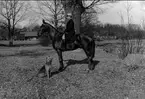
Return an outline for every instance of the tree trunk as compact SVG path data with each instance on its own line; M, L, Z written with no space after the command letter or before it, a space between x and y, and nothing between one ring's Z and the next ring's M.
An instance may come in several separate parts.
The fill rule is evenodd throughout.
M77 4L74 9L73 14L74 18L72 19L74 19L75 29L76 34L80 34L80 30L81 22L81 9L80 5Z
M13 46L13 37L11 35L9 42L9 46Z
M57 15L57 0L54 0L54 8L55 6L54 14L55 12L54 17L54 24L55 28L58 28L58 24Z
M75 0L75 4L73 8L74 8L73 11L74 20L75 26L76 34L80 34L81 30L80 32L81 22L81 17L82 13L86 10L85 9L82 3L82 0Z
M9 46L13 46L13 38L11 28L10 20L8 18L8 26L9 38Z
M57 30L58 26L58 22L57 17L58 16L54 15L54 26Z

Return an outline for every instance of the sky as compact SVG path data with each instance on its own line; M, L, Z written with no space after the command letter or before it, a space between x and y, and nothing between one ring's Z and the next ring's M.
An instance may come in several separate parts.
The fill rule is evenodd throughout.
M108 23L117 24L121 24L121 20L120 13L122 13L124 20L125 25L128 21L127 18L127 14L126 9L127 1L120 1L120 2L113 4L109 5L112 7L106 6L108 5L103 5L103 7L108 8L103 14L99 15L99 20L103 23ZM139 24L141 24L142 20L145 19L145 1L128 1L129 5L130 3L132 7L132 11L131 9L130 14L132 17L132 23Z
M100 8L105 9L104 12L104 13L98 15L99 20L100 22L106 24L104 23L117 24L121 24L121 20L119 12L120 13L121 13L123 17L124 21L124 24L127 24L128 20L127 22L127 18L126 7L125 9L127 2L127 1L118 1L118 2L111 4L106 4L99 6ZM131 22L135 24L141 24L143 19L144 21L145 19L145 1L128 1L128 3L131 4L132 8L130 12L131 17L132 16L131 20L132 18ZM18 24L23 27L24 26L30 24L30 21L28 20L33 20L35 17L35 22L39 24L41 24L41 20L42 20L36 12L32 10L29 14L30 14L31 17L28 18L20 23ZM28 2L32 5L33 9L37 9L35 8L37 4L36 1L26 1Z

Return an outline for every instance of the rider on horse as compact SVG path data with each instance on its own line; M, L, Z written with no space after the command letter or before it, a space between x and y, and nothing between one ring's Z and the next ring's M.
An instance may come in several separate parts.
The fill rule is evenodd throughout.
M68 42L72 40L72 39L75 35L74 22L72 18L72 16L73 15L69 14L68 13L67 18L69 21L67 23L65 31L64 29L64 34L62 38L64 40L65 40L66 43L68 40Z

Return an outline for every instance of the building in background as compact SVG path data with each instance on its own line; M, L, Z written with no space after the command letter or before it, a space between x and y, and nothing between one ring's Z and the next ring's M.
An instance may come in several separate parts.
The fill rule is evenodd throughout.
M39 38L38 37L37 32L20 32L18 36L17 34L17 40L33 40L31 39L35 40Z

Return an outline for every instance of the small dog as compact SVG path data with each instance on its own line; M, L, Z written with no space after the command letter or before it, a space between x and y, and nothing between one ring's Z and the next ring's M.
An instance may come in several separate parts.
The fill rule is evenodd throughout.
M52 58L50 57L46 57L46 62L39 71L38 74L39 77L42 77L47 76L49 79L51 76L51 72L52 62Z
M35 77L43 77L47 76L49 79L51 77L51 73L52 63L53 58L51 57L46 57L46 63L39 69L38 73L31 78L32 79L26 80L29 82L30 81Z

